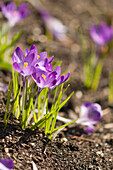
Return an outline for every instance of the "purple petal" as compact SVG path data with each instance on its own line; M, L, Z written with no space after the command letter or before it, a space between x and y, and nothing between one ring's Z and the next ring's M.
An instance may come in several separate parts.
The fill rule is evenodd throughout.
M54 71L56 71L57 75L59 76L61 74L61 70L60 66L57 66Z
M26 67L22 70L22 72L23 76L27 76L31 75L35 72L35 68L32 66L28 66Z
M54 56L53 56L48 59L48 63L51 63L53 60Z
M36 50L37 52L37 49L35 45L32 45L30 48L30 52L32 50Z
M13 11L17 9L16 6L17 5L13 2L9 2L7 6L3 3L2 5L4 5L7 9L9 11Z
M86 127L85 132L87 134L94 131L94 126L92 125L90 125Z
M110 42L113 37L113 31L112 27L108 26L104 23L101 23L100 26L98 26L92 25L90 30L90 34L93 40L99 45L104 45Z
M26 57L24 61L25 62L29 63L27 64L30 65L34 65L33 62L33 61L35 58L35 52L31 51L30 51Z
M40 58L39 59L38 58L39 62L47 58L47 52L43 52L39 53Z
M25 53L25 58L27 56L29 52L28 48L26 48Z
M4 164L4 167L5 165L4 170L5 170L5 167L9 169L10 170L14 167L14 164L12 160L10 159L0 159L0 169L3 170L2 168Z
M84 125L95 124L99 121L100 121L102 117L102 113L101 106L99 104L95 103L92 103L89 102L82 104L81 109L81 114L79 120L78 119L77 123L80 123Z
M63 84L69 77L70 73L65 74L67 75L63 75Z
M46 70L50 72L53 71L52 65L51 64L47 64L45 67Z
M21 71L21 69L18 63L14 62L16 63L13 63L13 67L16 71L20 73Z
M12 57L13 62L15 62L19 63L23 61L24 61L24 55L21 49L19 48L21 47L17 47L15 51L14 52L13 56Z
M31 13L28 11L27 4L24 3L19 6L18 11L20 12L21 16L22 19L26 17Z
M43 77L38 77L36 81L36 82L38 86L38 87L42 88L45 88L45 81Z

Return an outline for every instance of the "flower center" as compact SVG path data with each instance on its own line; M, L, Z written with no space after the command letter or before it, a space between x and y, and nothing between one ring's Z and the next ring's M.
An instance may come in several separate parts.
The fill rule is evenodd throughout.
M43 74L42 75L42 76L45 80L46 76Z
M28 64L26 61L24 64L24 68L25 68L29 65Z
M16 11L14 11L13 14L15 16L19 13Z
M41 57L38 55L37 58L38 59Z

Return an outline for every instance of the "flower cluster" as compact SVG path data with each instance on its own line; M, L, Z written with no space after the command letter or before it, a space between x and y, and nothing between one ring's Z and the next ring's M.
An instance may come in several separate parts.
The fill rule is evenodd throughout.
M4 16L8 19L9 23L9 24L12 28L16 23L20 21L29 15L30 13L27 8L27 4L24 3L19 6L19 8L17 8L15 3L14 2L10 2L10 3L7 4L9 5L5 5L5 3L2 4L1 7L2 12Z
M37 50L35 46L36 45L32 45L29 51L27 48L25 52L25 57L24 54L20 48L21 47L17 47L13 54L12 58L13 62L13 68L18 72L25 78L29 76L33 76L32 77L36 83L40 91L44 88L49 87L50 90L52 90L57 86L65 82L69 77L70 72L66 74L61 76L61 70L60 66L58 66L53 70L52 64L51 63L53 59L53 56L48 59L47 56L47 52L42 52L38 54Z

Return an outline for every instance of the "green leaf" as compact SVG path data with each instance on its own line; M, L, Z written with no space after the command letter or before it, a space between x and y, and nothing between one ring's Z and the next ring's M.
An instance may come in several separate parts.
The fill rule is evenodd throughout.
M6 111L5 109L4 121L5 127L7 125L6 120L8 116L8 113L10 101L11 97L12 89L12 82L13 81L9 82L8 94L7 98Z
M0 68L8 70L11 70L12 68L12 64L8 63L4 61L0 61Z

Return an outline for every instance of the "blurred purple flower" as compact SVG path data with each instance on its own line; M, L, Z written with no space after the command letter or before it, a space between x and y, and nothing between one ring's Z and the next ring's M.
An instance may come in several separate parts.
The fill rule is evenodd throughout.
M98 26L92 25L90 29L90 35L95 42L96 43L101 46L106 44L110 42L113 37L113 30L111 26L108 26L104 23L102 23Z
M12 58L13 62L13 67L14 69L25 77L26 76L32 75L35 71L35 67L34 67L36 60L36 50L35 46L33 46L29 49L31 50L29 52L27 48L25 52L25 58L24 55L21 49L19 48L21 47L17 47L13 54Z
M19 8L17 8L15 3L13 2L9 2L8 5L5 5L5 3L2 3L1 8L3 15L8 19L9 23L9 24L12 28L16 23L20 21L29 15L30 13L27 8L27 4L24 3L19 6Z
M61 76L60 73L61 75L61 71L60 66L57 66L54 71L47 71L46 69L46 71L39 69L41 68L36 69L36 72L32 74L32 76L38 87L42 89L48 87L49 87L50 90L54 89L55 87L65 82L69 77L69 73L66 73L68 74Z
M94 131L94 127L93 125L98 123L101 119L103 114L101 108L101 106L99 104L95 103L85 102L87 103L82 104L81 109L81 114L79 119L78 117L78 119L75 123L83 125L86 125L85 133L87 133L87 134ZM69 119L59 116L57 116L57 119L65 123L68 123L74 120Z
M103 114L101 108L101 106L99 104L95 103L85 102L87 103L82 104L81 109L81 113L80 118L75 122L77 123L81 123L79 124L85 125L87 126L85 131L88 135L88 133L94 131L94 127L93 125L98 123L101 119Z
M42 9L42 11L40 10L39 12L42 17L45 27L47 27L48 31L52 34L55 39L57 39L61 41L66 40L66 37L67 27L63 25L61 21L50 15L47 11L43 11Z
M10 159L0 159L0 170L11 170L14 166L14 164L12 160Z

